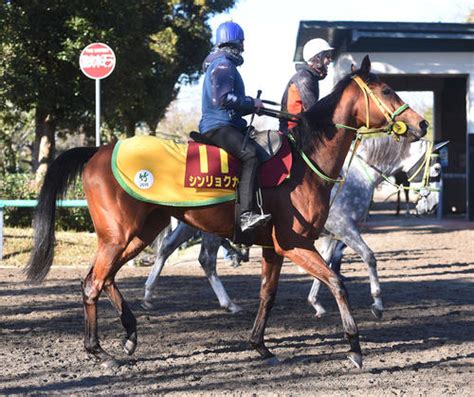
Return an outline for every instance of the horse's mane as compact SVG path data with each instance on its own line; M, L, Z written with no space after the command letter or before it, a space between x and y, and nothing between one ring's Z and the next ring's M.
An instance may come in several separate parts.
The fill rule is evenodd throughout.
M299 149L303 151L309 156L314 149L316 145L323 135L329 138L336 132L332 119L335 109L341 98L342 94L351 81L354 75L360 75L360 69L346 75L336 84L331 93L321 99L300 115L300 123L292 129L292 134L295 138ZM377 80L377 75L370 73L368 79L365 79L366 82Z
M391 136L384 136L386 137L369 138L363 140L360 149L362 155L367 163L385 172L392 172L394 167L398 165L410 155L410 142L406 139L401 139L399 143Z

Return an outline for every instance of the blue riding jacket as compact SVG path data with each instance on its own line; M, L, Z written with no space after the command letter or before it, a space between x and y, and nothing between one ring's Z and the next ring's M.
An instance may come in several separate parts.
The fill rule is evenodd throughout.
M241 64L241 59L225 51L218 51L210 54L205 60L203 64L203 69L205 72L205 76L202 93L202 117L199 124L199 132L205 133L220 127L230 125L240 130L246 129L247 123L243 116L254 112L254 102L252 98L245 95L245 89L243 81L236 67Z

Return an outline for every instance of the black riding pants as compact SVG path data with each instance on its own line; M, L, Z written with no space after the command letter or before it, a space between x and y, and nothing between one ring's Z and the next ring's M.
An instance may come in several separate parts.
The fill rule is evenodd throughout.
M248 139L245 150L241 151L245 137L245 133L231 126L225 126L212 130L203 135L219 147L220 147L241 161L241 171L238 192L238 197L242 213L253 210L253 202L257 186L257 180L256 175L259 164L259 160L256 153L257 149L253 140Z

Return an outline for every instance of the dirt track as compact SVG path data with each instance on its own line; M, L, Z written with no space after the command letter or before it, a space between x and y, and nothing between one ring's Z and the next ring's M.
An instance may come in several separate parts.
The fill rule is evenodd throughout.
M267 344L283 362L273 367L262 363L246 343L258 305L259 274L258 251L253 251L252 262L235 270L222 261L218 269L230 296L246 310L243 314L231 315L221 310L192 252L177 264L165 267L156 310L145 313L140 307L143 285L149 268L125 268L120 272L119 286L138 319L139 347L131 360L121 349L122 328L105 297L99 301L99 330L104 348L125 362L119 369L103 369L88 359L82 347L82 312L79 282L86 268L53 268L43 286L30 287L25 285L19 268L0 268L0 392L5 394L24 393L94 394L211 393L218 395L228 393L354 395L474 395L474 230L464 229L469 224L423 224L420 220L371 222L364 236L376 253L386 309L384 320L376 323L369 311L371 301L365 267L355 255L348 254L342 271L350 280L347 285L354 314L359 326L365 362L363 370L356 370L344 356L348 344L343 340L341 323L333 300L325 290L324 300L329 311L327 318L317 320L305 300L312 281L289 263L285 263L276 302L267 329Z

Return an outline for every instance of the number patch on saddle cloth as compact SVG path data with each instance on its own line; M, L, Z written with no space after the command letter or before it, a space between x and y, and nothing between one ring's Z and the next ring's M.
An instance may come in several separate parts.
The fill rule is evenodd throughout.
M186 166L184 186L195 188L226 189L235 190L240 179L238 178L240 166L239 162L222 149L217 147L194 142L188 142L188 146L186 158Z

